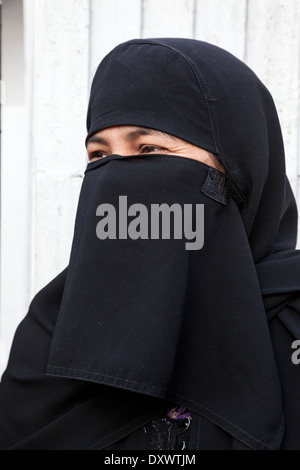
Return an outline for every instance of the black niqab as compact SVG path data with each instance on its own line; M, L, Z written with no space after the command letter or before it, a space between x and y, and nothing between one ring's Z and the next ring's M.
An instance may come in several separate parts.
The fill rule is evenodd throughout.
M296 204L285 173L283 142L275 106L267 89L247 66L222 49L200 41L173 38L129 41L115 48L101 63L94 77L88 113L88 138L100 130L117 125L144 126L169 133L216 154L226 169L226 176L202 163L181 157L161 155L143 156L110 156L87 167L79 202L70 262L67 270L37 296L16 338L9 366L0 385L2 447L103 448L174 403L184 405L251 449L272 449L300 445L294 436L299 428L300 411L294 395L298 371L290 359L292 351L290 339L285 341L279 323L296 339L300 337L299 309L300 271L299 253L295 249L297 230ZM152 204L204 204L204 246L199 250L185 250L185 240L146 239L100 240L96 237L96 208L103 203L117 205L121 195L127 195L129 205L141 203L150 211ZM28 426L24 425L15 432L12 423L21 422L25 412L4 410L4 395L11 394L11 404L16 403L22 380L31 371L23 371L21 353L32 320L47 332L47 340L37 333L28 351L28 364L33 361L43 387L44 411ZM90 415L94 416L88 431L80 430L80 424ZM75 413L79 429L72 430L72 417ZM44 357L35 359L40 347Z

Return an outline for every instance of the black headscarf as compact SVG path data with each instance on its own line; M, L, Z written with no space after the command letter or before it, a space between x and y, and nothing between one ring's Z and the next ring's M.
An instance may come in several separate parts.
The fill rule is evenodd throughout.
M100 130L117 125L143 126L169 133L216 154L226 168L226 175L200 162L177 156L110 156L88 165L80 195L70 263L57 292L59 300L51 333L47 380L74 380L97 384L104 408L113 416L116 403L105 394L111 388L133 417L136 397L156 406L170 402L184 405L224 430L247 447L255 449L276 449L281 447L285 429L281 379L268 323L300 291L300 271L299 254L295 249L297 230L297 208L285 172L284 150L278 117L271 95L253 72L243 63L224 50L200 41L174 38L133 40L117 46L100 64L93 81L87 120L88 138ZM99 240L96 235L97 208L102 202L117 207L121 195L126 195L128 206L138 203L149 209L152 204L204 205L204 246L199 250L186 250L185 240L138 238Z

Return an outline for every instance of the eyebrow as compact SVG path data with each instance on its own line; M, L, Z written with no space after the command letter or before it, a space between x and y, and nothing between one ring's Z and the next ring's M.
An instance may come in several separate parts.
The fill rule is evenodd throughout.
M139 128L128 133L127 138L131 140L133 140L138 137L140 136L155 135L163 135L171 138L175 138L172 135L165 133L161 131L149 128L139 127L141 128ZM105 145L109 145L106 139L97 135L93 135L87 140L87 144L94 143Z

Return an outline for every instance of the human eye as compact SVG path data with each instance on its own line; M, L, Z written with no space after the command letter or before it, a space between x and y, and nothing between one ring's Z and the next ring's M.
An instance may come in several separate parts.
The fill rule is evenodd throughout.
M91 152L88 157L89 158L89 162L91 163L101 159L109 155L108 154L108 153L100 151L94 151L96 152Z
M166 151L166 149L162 147L158 146L150 145L143 145L142 147L141 145L140 152L142 154L149 154L162 152Z

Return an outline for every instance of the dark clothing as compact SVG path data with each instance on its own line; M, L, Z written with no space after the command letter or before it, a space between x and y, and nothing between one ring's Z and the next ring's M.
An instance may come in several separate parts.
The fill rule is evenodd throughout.
M133 433L117 442L109 446L105 450L178 450L185 451L192 447L193 449L193 444L191 440L191 434L192 420L188 418L176 420L173 420L166 416L161 416L153 420L137 430Z
M8 367L2 378L0 390L0 449L18 450L85 450L105 447L138 428L157 416L167 412L170 408L170 404L139 394L132 394L116 388L111 388L87 382L48 376L46 372L49 350L57 318L58 309L61 298L58 293L62 294L66 275L65 270L35 297L32 303L29 313L17 330Z
M297 233L297 208L285 171L283 142L276 110L270 94L247 66L222 49L197 41L172 38L130 41L117 47L101 63L94 79L88 113L88 137L109 126L124 125L144 126L167 132L216 154L226 169L226 175L201 162L174 155L110 155L87 166L79 201L70 261L66 270L37 295L16 335L9 364L0 386L0 449L79 449L181 447L183 443L179 429L183 423L169 422L165 415L172 405L181 405L192 411L193 418L186 444L191 449L300 449L300 406L297 398L300 387L300 367L292 361L293 341L300 339L300 254L295 248ZM196 249L190 248L191 241L186 232L179 238L175 212L182 214L188 207L195 237L199 220L204 227L204 243ZM169 219L171 237L164 237L148 217L153 208L164 204L174 209L174 217ZM99 205L105 204L107 238L98 239L99 219ZM128 235L120 232L125 195L128 212Z
M137 430L131 434L104 449L105 451L114 450L124 451L129 450L145 450L156 451L163 450L183 452L193 450L249 450L249 448L209 421L194 413L191 420L171 420L164 416L156 418Z
M172 404L151 397L83 381L47 376L45 371L56 318L55 292L63 288L66 272L63 272L34 299L29 313L17 330L8 368L3 377L0 388L0 448L20 450L71 450L108 449L131 450L149 449L161 440L153 438L153 431L161 429L150 424L157 418L162 419L163 428L167 425L166 414ZM287 304L283 302L269 321L283 394L283 407L285 419L285 433L280 449L300 449L300 406L298 395L300 384L300 365L293 364L291 357L293 351L291 347L292 342L300 337L299 326L300 296L294 296ZM248 448L213 422L193 413L189 437L185 439L189 450L219 450ZM177 436L174 430L173 436L174 440L165 445L174 448ZM143 431L145 427L152 430L151 438Z

